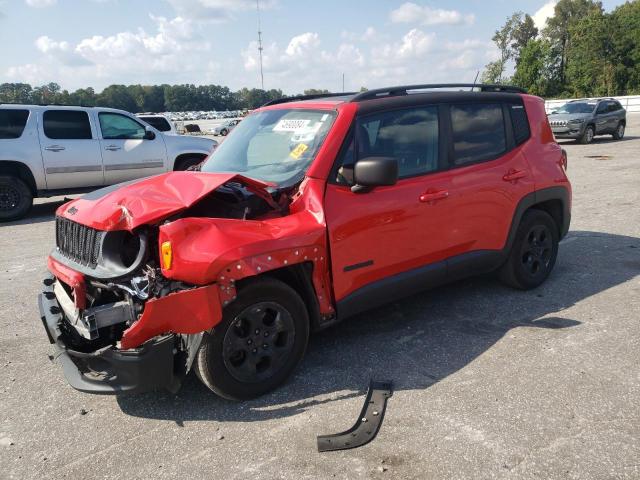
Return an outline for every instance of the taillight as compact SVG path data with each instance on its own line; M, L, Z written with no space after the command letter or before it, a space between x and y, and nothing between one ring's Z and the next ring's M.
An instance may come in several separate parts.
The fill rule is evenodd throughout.
M568 167L568 160L567 153L565 149L562 149L561 151L561 155L560 166L565 170L563 171L567 171Z

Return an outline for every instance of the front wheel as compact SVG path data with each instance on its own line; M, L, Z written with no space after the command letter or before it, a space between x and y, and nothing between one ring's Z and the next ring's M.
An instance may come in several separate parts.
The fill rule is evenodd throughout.
M585 129L585 130L582 136L579 140L580 143L584 144L588 144L592 142L594 138L595 134L595 130L593 126L592 125L588 125Z
M228 130L226 129L224 129L220 132L221 136L226 136L228 134Z
M612 135L614 140L620 140L624 137L625 131L625 126L623 123L619 123L615 131Z
M526 290L536 288L546 280L554 266L557 257L559 237L557 225L551 216L544 211L533 209L524 214L518 229L506 263L500 269L500 279L506 284L517 289Z
M33 196L29 188L22 179L12 176L0 176L0 222L15 220L24 217L28 212L32 206L33 202Z
M305 304L297 293L285 283L271 278L263 278L253 281L240 289L237 299L224 309L222 322L205 334L194 364L196 374L211 391L227 399L238 400L251 399L271 391L286 380L301 360L306 349L309 333L309 320Z

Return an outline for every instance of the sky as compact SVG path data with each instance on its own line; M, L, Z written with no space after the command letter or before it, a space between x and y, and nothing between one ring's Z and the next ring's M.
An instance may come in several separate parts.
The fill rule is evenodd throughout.
M233 89L261 87L257 39L258 19L255 0L0 0L0 82L25 82L36 86L53 81L70 90L92 86L98 91L110 84L176 84L181 83L225 85ZM519 10L532 15L540 27L553 12L554 0L461 0L445 2L414 0L410 2L387 0L260 0L263 47L264 87L281 89L287 94L299 93L308 87L342 91L343 73L346 91L410 83L473 82L476 72L499 54L490 38L512 13ZM607 12L624 1L604 0Z

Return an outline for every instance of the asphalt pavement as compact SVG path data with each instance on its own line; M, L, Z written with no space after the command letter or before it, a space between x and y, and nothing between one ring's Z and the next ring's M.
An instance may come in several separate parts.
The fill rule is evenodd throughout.
M53 353L38 316L36 297L46 272L45 259L54 242L53 212L63 199L38 200L29 218L0 227L0 478L17 479L65 478L314 479L338 478L469 479L607 479L640 479L640 115L630 115L626 139L618 142L599 137L591 146L563 142L569 157L569 173L574 189L572 230L560 246L558 262L550 279L536 291L522 292L508 289L489 276L466 280L366 313L312 337L306 358L287 385L257 400L237 404L217 398L190 375L177 395L160 392L128 397L96 396L76 392L65 383L60 366L48 358ZM391 379L395 386L379 436L364 448L318 454L315 436L346 430L357 420L369 378Z

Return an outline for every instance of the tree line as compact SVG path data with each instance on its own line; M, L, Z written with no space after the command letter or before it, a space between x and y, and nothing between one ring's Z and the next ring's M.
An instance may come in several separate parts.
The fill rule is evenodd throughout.
M111 107L133 112L198 111L215 111L254 109L270 101L285 96L280 89L265 90L243 88L234 92L227 87L216 85L202 85L198 86L190 84L178 85L111 85L98 93L91 87L78 89L72 92L62 89L56 82L34 87L25 83L0 83L0 103L49 104Z
M526 88L530 93L548 98L559 97L584 97L640 94L640 0L629 1L606 14L601 2L590 0L560 0L555 7L553 16L549 18L544 29L538 31L530 15L517 12L510 16L502 27L496 31L493 40L500 52L500 58L486 66L481 79L487 83L507 83ZM505 74L512 64L513 74L510 78Z

